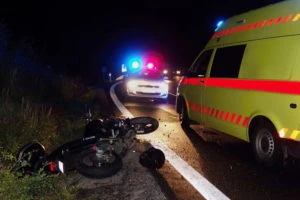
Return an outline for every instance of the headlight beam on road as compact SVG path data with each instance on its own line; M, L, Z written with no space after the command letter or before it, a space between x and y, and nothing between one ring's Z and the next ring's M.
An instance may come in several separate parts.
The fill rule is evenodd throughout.
M157 148L161 149L164 153L166 158L173 167L192 185L205 199L210 200L228 200L230 199L212 184L204 177L193 168L186 162L181 158L174 152L166 146L161 143L150 141L151 145ZM134 117L119 100L116 95L114 90L116 85L117 85L123 82L116 82L110 89L110 95L115 104L122 113L127 117L132 118Z

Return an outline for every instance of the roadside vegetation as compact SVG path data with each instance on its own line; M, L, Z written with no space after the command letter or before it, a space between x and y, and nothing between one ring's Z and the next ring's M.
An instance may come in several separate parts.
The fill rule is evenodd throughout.
M44 145L46 152L50 152L60 145L72 139L83 136L85 121L85 114L89 109L93 112L94 116L101 115L101 111L104 105L96 101L99 96L97 91L89 89L82 79L75 77L70 77L52 72L49 68L41 66L35 53L32 44L27 40L17 41L11 42L8 36L7 31L4 25L0 23L0 199L25 199L76 199L76 188L66 185L64 181L67 176L62 174L54 175L47 175L42 171L36 176L23 176L10 172L16 161L15 155L20 147L32 140L37 140Z

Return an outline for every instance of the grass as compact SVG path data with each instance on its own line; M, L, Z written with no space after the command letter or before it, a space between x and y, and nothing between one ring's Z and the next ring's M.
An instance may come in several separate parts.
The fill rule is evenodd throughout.
M39 199L50 200L59 200L63 199L68 200L76 199L76 193L77 189L75 187L67 186L65 183L66 176L62 175L48 175L41 173L35 176L26 176L21 178L18 176L12 173L8 170L3 170L0 174L1 185L0 186L0 199L7 200L16 200L14 199L23 200Z
M29 72L18 68L0 66L0 136L0 199L6 200L15 199L76 199L76 195L77 189L65 184L67 176L63 174L53 175L46 175L43 171L34 176L20 176L20 174L12 173L11 170L16 161L15 154L20 147L32 140L37 140L43 144L48 152L53 150L60 145L75 138L81 137L84 133L84 114L87 108L93 108L96 96L93 92L87 90L85 86L80 84L80 82L70 78L60 77L53 75L43 75ZM97 114L101 115L101 112Z

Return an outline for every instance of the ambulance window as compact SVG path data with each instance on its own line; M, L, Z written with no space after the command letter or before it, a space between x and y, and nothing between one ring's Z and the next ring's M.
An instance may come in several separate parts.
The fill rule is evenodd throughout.
M212 49L204 52L199 56L189 71L188 74L189 77L204 77L212 54L213 50Z
M246 45L237 45L239 46L235 46L220 48L217 49L215 54L210 75L210 77L216 77L233 78L237 78L239 73L240 67Z

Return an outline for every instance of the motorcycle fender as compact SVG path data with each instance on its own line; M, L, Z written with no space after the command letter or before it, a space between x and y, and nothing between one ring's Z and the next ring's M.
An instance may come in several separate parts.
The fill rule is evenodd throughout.
M17 154L17 160L21 160L31 152L39 156L44 156L45 154L45 150L44 146L40 143L36 141L32 141L26 144L22 147L20 149L18 153Z

